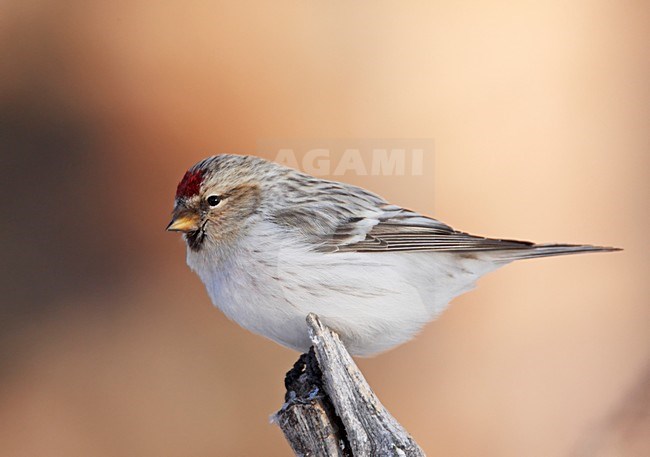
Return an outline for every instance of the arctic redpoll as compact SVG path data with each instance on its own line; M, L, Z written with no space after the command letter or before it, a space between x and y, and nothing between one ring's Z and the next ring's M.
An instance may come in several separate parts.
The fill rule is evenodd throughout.
M586 245L546 244L485 238L457 231L439 221L389 203L376 194L355 186L316 178L287 167L252 156L218 155L199 162L187 172L178 186L172 220L167 230L183 232L187 245L187 263L202 279L214 304L241 326L303 353L310 345L305 318L311 311L338 334L353 355L371 355L394 347L411 339L423 326L441 313L453 298L471 289L478 278L514 260L585 252L610 251L617 249Z

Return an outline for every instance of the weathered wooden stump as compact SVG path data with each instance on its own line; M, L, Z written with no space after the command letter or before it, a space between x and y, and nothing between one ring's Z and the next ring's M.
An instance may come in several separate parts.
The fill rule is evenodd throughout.
M323 324L316 315L310 314L307 318L310 336L313 345L309 353L301 355L285 379L286 391L284 404L274 417L274 422L278 424L295 453L300 456L355 456L421 456L425 455L414 440L383 406L368 384L337 335Z

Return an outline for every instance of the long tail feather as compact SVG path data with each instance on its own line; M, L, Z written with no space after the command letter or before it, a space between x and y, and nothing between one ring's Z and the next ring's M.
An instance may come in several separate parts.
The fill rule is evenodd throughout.
M588 245L556 244L535 244L526 249L516 250L500 251L497 255L500 259L507 260L514 260L553 256L597 252L608 252L619 251L623 249L612 247L607 247Z

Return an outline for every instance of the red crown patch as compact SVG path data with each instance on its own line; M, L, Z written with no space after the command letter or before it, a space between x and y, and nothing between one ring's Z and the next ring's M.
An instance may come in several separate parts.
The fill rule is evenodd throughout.
M188 198L198 194L200 190L200 188L203 178L203 170L197 170L195 171L187 171L181 181L178 185L176 193L176 198Z

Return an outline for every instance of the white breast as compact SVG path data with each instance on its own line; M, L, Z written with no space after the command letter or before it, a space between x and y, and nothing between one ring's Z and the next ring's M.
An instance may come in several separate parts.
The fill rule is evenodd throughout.
M305 352L310 346L304 319L309 312L317 313L324 322L338 332L352 355L368 355L383 351L409 340L429 321L443 311L452 298L472 288L477 278L501 265L484 258L463 257L456 254L419 252L397 253L320 253L298 243L274 227L259 224L226 258L188 251L188 263L201 277L213 302L230 318L242 326L288 347Z

